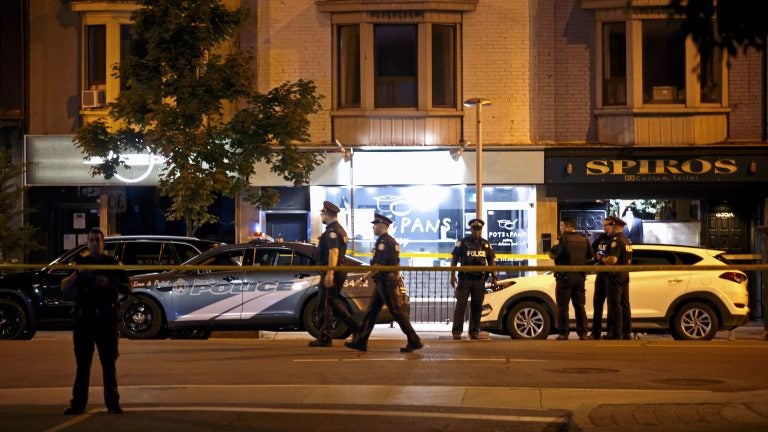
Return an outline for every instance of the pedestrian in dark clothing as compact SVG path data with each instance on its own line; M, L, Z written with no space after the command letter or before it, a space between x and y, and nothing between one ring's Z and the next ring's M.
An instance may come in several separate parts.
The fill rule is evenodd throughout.
M631 321L631 312L629 300L629 271L608 272L606 276L606 290L608 309L608 321L606 339L631 339L632 328ZM605 255L598 254L598 261L605 265L628 265L632 263L632 245L623 233L624 221L614 216L609 216L605 221L604 225L610 240Z
M558 329L559 333L558 340L567 340L570 332L569 309L569 304L572 303L574 307L578 337L582 340L587 340L587 319L585 307L585 286L586 272L556 272L556 300L558 307ZM588 239L582 234L576 232L576 221L572 218L563 218L560 222L560 236L547 254L554 260L556 265L584 265L591 264L594 260L594 253Z
M98 352L103 374L104 402L110 414L123 414L120 406L116 370L116 361L118 357L118 294L129 294L128 276L124 270L79 269L63 279L61 285L62 291L67 297L75 296L75 309L73 337L77 369L70 405L63 413L73 415L84 413L88 400L90 370L95 346ZM87 234L87 252L75 258L74 265L116 265L120 263L112 257L104 255L104 236L102 230L94 229Z
M400 348L400 352L411 352L422 348L423 344L411 325L408 313L405 309L405 295L401 290L401 283L399 272L378 271L374 269L364 275L359 284L364 280L372 278L375 287L358 335L350 342L345 343L346 347L362 351L367 351L367 343L381 308L385 304L407 338L407 346ZM374 233L378 237L370 263L372 267L381 266L399 266L399 246L395 239L388 233L388 228L394 222L385 216L376 213L372 222Z
M319 326L319 335L317 339L309 342L309 346L316 347L332 347L332 325L334 316L345 323L353 333L358 333L359 329L343 302L339 297L347 276L346 272L331 269L322 273L318 291L318 303L317 314ZM348 238L347 233L337 220L337 215L341 209L329 201L324 201L321 216L322 223L326 225L326 229L319 239L319 247L317 261L318 265L335 267L344 265Z
M603 311L606 298L606 281L608 273L604 272L597 272L595 279L595 283L593 297L593 311L592 330L589 338L599 341L602 337L602 329ZM611 237L604 233L601 233L592 244L592 248L595 253L596 261L599 255L605 256ZM603 265L599 261L597 265Z
M455 289L454 293L456 301L452 331L453 338L457 340L461 339L465 314L468 300L471 296L469 326L469 334L471 339L477 339L479 334L479 326L485 292L485 283L489 272L465 271L459 271L458 284L455 271L451 270L450 277L451 286ZM481 237L484 221L477 219L469 220L470 236L465 237L457 242L452 252L451 267L456 267L458 263L462 266L495 266L495 254L489 242ZM490 272L494 284L498 281L496 273Z

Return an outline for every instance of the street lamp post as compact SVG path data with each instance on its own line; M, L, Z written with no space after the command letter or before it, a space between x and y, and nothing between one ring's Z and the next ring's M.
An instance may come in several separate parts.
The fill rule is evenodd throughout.
M474 98L463 101L464 107L477 107L476 118L476 219L484 219L482 214L483 198L482 169L482 111L484 105L492 105L489 100L481 98Z

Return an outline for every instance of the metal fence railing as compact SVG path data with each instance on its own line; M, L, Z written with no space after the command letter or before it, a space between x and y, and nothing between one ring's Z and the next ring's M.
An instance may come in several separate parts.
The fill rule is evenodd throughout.
M410 318L412 322L429 323L445 323L452 321L455 304L454 290L450 283L450 272L443 268L438 267L434 270L409 270L405 267L401 272L407 293L410 298ZM522 276L524 272L518 271L506 271L499 274L499 279ZM528 266L528 260L507 261L498 264L505 266Z

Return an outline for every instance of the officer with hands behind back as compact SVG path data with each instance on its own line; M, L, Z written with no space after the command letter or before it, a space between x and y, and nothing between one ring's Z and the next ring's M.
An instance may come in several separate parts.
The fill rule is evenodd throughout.
M116 370L116 361L118 357L118 294L129 294L129 283L127 273L122 270L102 270L82 269L73 272L62 280L61 285L62 291L66 297L75 297L75 314L73 338L77 369L70 405L64 413L68 415L76 415L84 412L88 399L90 371L94 350L94 346L98 349L103 375L104 401L110 414L123 414L120 406ZM119 265L118 260L104 254L105 245L103 232L95 227L87 235L87 253L75 257L74 265Z
M346 280L347 273L331 269L322 273L318 291L318 306L317 313L319 325L319 339L308 342L310 347L332 347L332 324L334 316L345 323L353 333L359 332L359 328L340 298L340 293ZM319 239L319 246L317 264L332 267L344 265L348 238L347 233L337 220L337 215L341 209L329 201L324 201L321 213L321 221L327 227Z
M462 335L464 318L468 300L471 296L469 327L469 334L471 339L477 339L479 334L479 326L485 292L485 283L488 272L471 272L459 271L458 285L455 272L451 270L450 279L451 286L455 288L456 303L452 331L453 339L460 340ZM465 237L457 242L452 252L451 267L455 267L459 262L462 266L495 266L495 254L489 242L481 237L484 221L477 219L471 219L468 224L470 228L470 236ZM496 273L490 272L494 285L498 280Z
M580 340L587 340L587 319L585 307L585 286L586 272L556 272L556 300L558 307L558 321L559 333L558 340L567 340L570 331L569 316L569 303L574 304L577 332ZM583 234L576 232L576 220L565 216L560 222L559 226L561 234L552 248L548 251L548 255L554 260L556 265L586 265L594 262L594 254L590 242Z
M345 343L346 347L364 352L367 351L367 342L381 308L385 304L407 338L407 346L400 348L400 352L411 352L422 348L423 344L410 323L409 315L403 307L405 303L405 296L400 290L400 279L399 272L370 270L355 284L357 285L372 277L375 287L358 335L350 342ZM398 242L388 233L389 226L394 222L387 217L379 214L374 214L373 227L374 234L378 237L370 264L375 270L375 266L398 266L400 262Z

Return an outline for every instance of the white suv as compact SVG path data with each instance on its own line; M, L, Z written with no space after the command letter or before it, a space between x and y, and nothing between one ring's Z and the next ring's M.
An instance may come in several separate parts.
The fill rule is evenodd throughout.
M671 333L675 339L692 340L711 340L717 331L732 329L747 322L749 313L747 284L749 279L743 272L726 268L722 270L698 270L700 266L727 266L727 261L722 257L724 251L684 246L652 245L633 245L633 265L681 265L681 269L631 272L629 288L633 331L649 333ZM556 309L555 294L555 279L552 274L506 279L498 283L503 288L485 295L481 328L496 334L506 334L516 339L544 339L555 330ZM586 303L587 315L591 320L595 274L589 274L586 280ZM570 317L575 317L572 307Z

